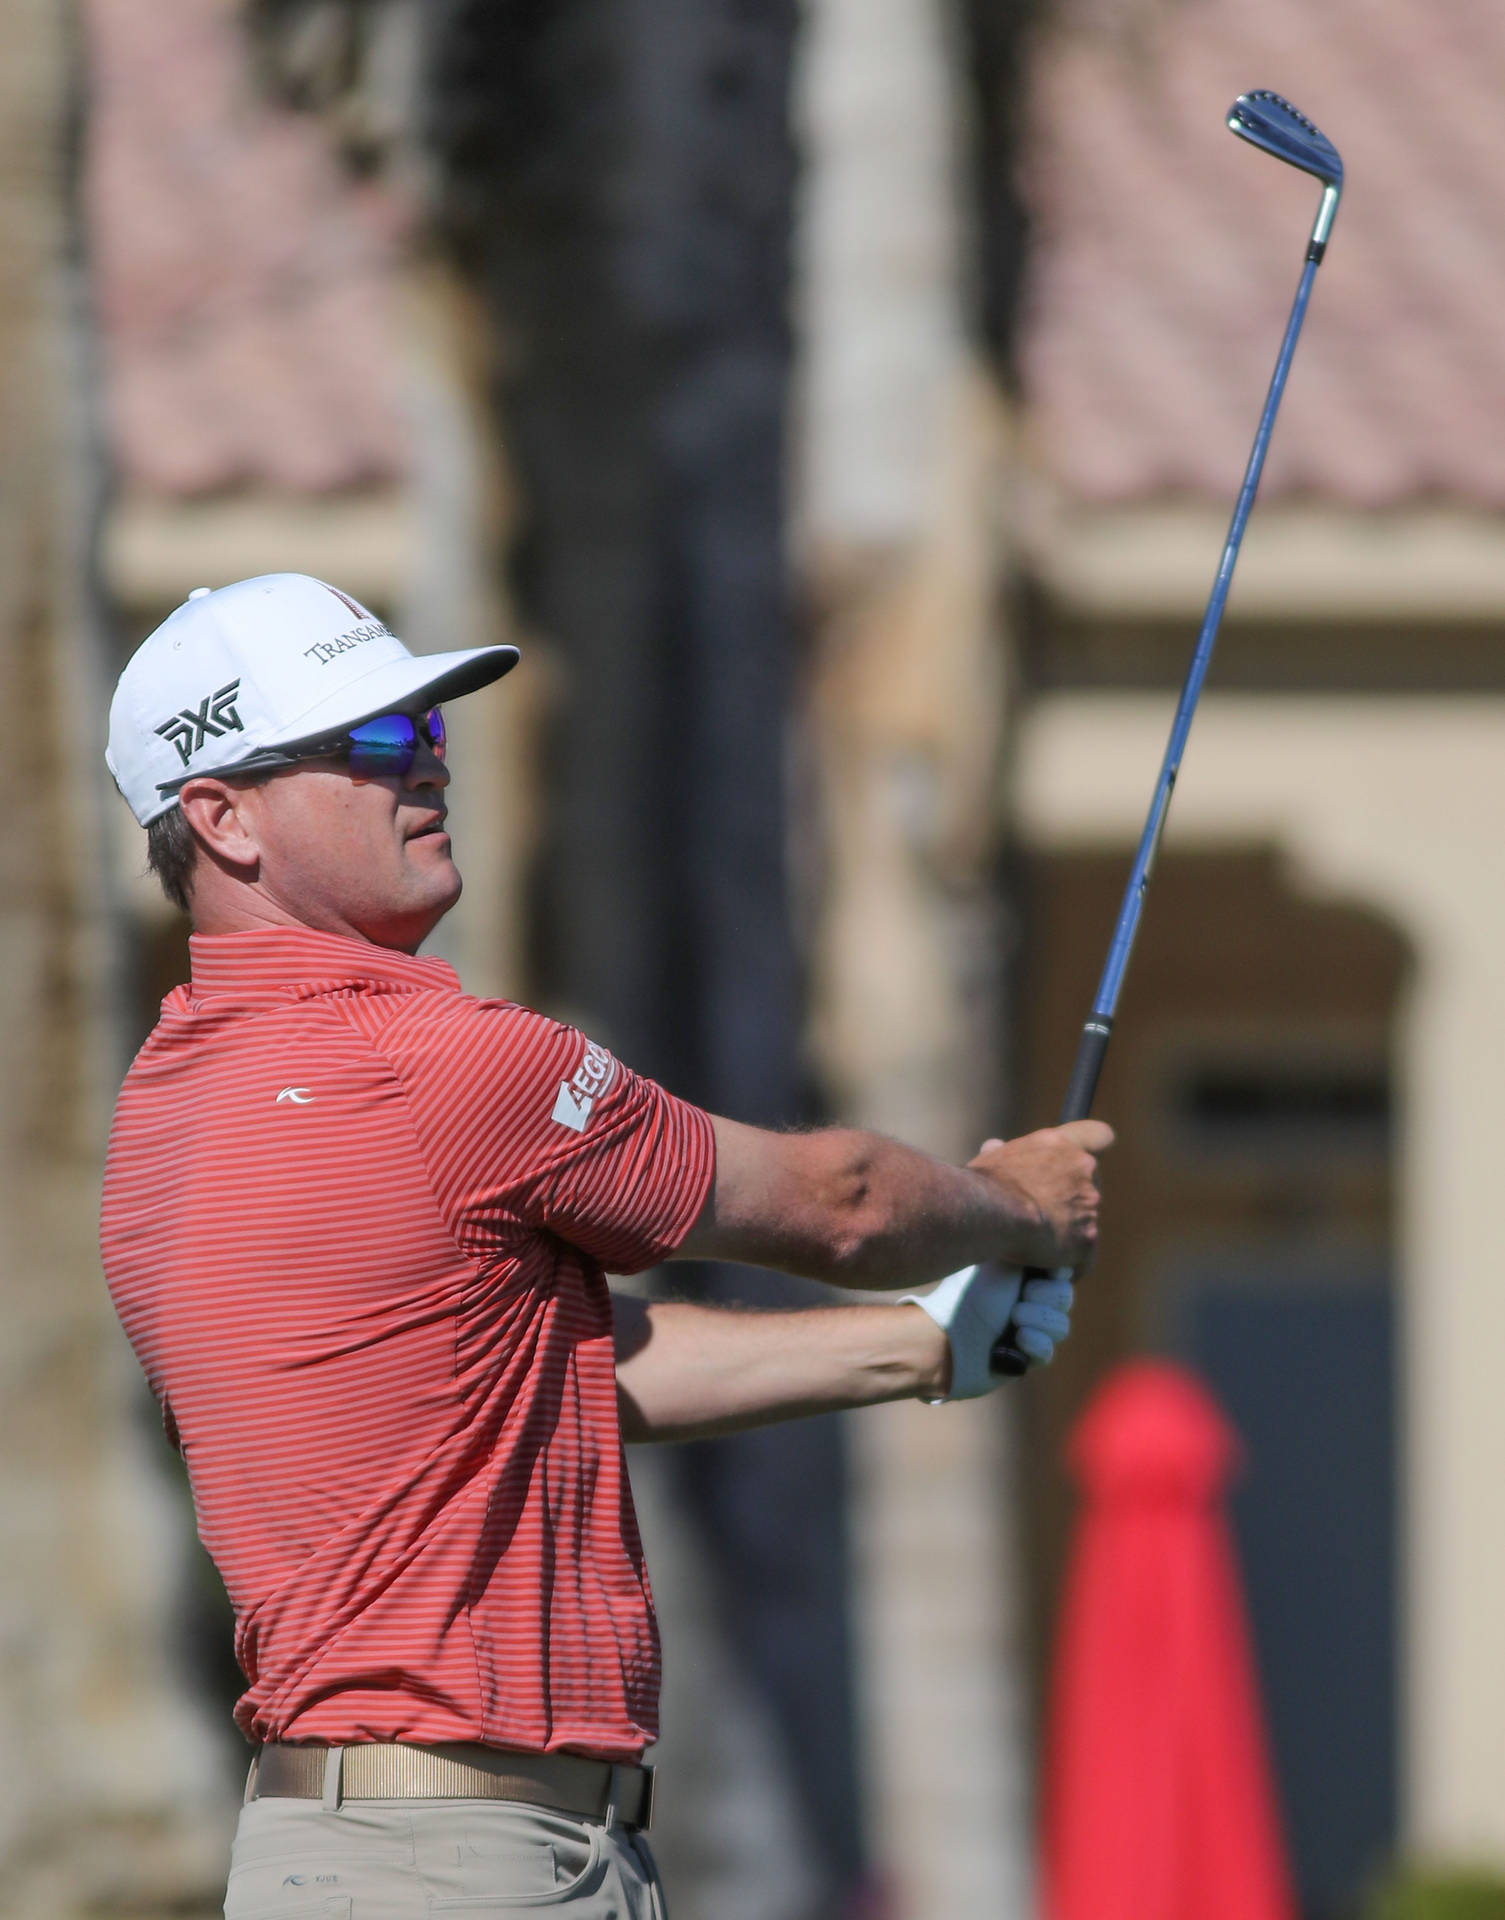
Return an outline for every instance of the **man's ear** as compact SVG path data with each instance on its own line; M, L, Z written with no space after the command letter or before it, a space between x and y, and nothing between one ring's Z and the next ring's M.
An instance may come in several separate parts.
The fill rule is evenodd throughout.
M180 788L180 804L183 815L204 850L225 869L241 879L255 879L262 851L251 817L255 809L247 802L256 789L232 786L208 775L192 777Z

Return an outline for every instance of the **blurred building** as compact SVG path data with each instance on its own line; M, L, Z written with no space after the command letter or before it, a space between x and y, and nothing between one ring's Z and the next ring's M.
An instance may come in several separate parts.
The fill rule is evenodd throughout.
M110 589L136 625L177 604L183 579L196 569L221 578L318 559L375 601L390 605L406 588L413 562L404 491L414 465L412 410L405 377L398 271L409 211L393 188L351 181L321 131L260 98L228 4L198 0L168 16L129 0L95 0L89 9L87 217L104 360L106 412L117 493L110 512L106 553Z
M1494 1628L1505 1602L1505 1538L1496 1467L1505 1435L1491 1362L1500 1325L1492 1173L1505 1141L1492 1101L1505 904L1496 839L1505 793L1504 356L1491 318L1505 269L1489 184L1499 167L1489 89L1505 61L1505 25L1492 7L1233 5L1194 7L1064 5L1034 64L1027 196L1037 223L1025 332L1025 692L1009 781L1027 922L1020 1028L1030 1117L1049 1114L1091 992L1277 347L1316 201L1314 184L1226 136L1219 115L1238 92L1262 84L1290 96L1341 148L1349 182L1291 378L1207 693L1196 721L1099 1105L1124 1135L1107 1177L1110 1221L1100 1270L1083 1289L1080 1338L1025 1401L1034 1444L1052 1456L1091 1379L1125 1351L1161 1346L1195 1361L1221 1394L1251 1448L1239 1523L1290 1832L1309 1912L1344 1912L1388 1852L1505 1859L1505 1668ZM1067 1508L1058 1482L1032 1496L1036 1616L1043 1636L1055 1592Z

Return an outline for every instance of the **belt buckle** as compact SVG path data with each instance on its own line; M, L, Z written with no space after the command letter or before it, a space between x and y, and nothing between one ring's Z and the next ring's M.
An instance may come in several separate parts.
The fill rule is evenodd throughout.
M622 1779L630 1770L639 1775L639 1790L635 1812L627 1822L634 1831L646 1831L651 1827L656 1795L656 1769L651 1766L639 1766L631 1769L612 1763L610 1772L604 1822L607 1832L613 1831L624 1818L620 1810Z
M652 1826L656 1805L656 1765L645 1765L642 1770L644 1775L644 1789L642 1800L639 1827L641 1831L648 1831Z

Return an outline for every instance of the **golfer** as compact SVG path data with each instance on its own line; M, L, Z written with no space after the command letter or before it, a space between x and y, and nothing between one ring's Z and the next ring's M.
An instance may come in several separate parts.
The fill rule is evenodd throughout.
M1095 1158L1112 1136L1094 1121L985 1146L964 1170L867 1132L769 1133L705 1114L644 1079L583 1034L512 1003L467 997L450 968L417 950L462 890L449 839L443 701L478 690L515 664L508 646L418 657L345 593L302 575L270 575L194 594L147 639L123 672L110 712L109 766L148 837L149 864L193 921L191 981L170 994L122 1089L111 1136L101 1217L104 1266L115 1305L188 1469L200 1533L232 1599L245 1690L235 1716L255 1750L232 1858L226 1915L402 1920L533 1905L644 1920L663 1906L647 1844L660 1651L621 1443L716 1434L788 1417L909 1397L944 1400L990 1389L989 1352L1001 1332L1039 1361L1067 1331L1068 1281L1016 1284L972 1262L1080 1267L1096 1236ZM678 1257L754 1263L866 1291L949 1279L923 1300L759 1314L613 1296L605 1280Z

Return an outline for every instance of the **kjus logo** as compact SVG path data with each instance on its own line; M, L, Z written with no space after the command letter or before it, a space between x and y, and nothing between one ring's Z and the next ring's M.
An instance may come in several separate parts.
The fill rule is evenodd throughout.
M553 1121L577 1132L583 1132L588 1125L596 1100L609 1088L615 1069L615 1059L603 1048L588 1040L581 1064L571 1079L561 1083L551 1117Z
M205 695L197 710L184 709L156 727L155 732L175 746L184 767L189 766L192 755L204 745L207 736L222 737L226 732L243 732L243 725L236 707L240 683L238 678L212 694Z

